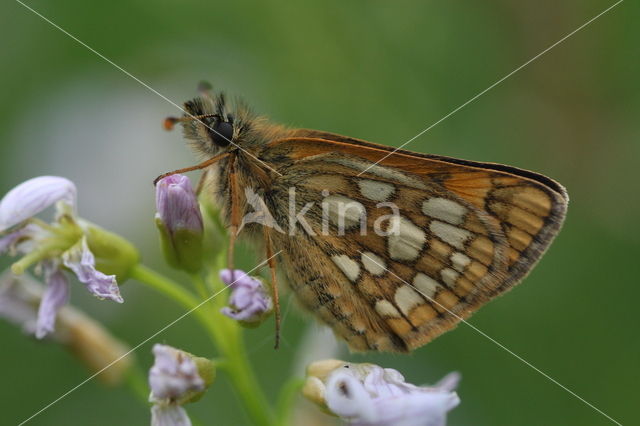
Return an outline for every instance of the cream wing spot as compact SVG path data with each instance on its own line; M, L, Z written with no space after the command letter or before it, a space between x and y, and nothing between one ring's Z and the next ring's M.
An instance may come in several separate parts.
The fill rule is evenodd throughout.
M378 314L384 317L401 317L400 313L393 304L386 300L378 300L375 305L375 309Z
M384 259L371 252L362 252L361 261L364 267L371 275L376 276L382 276L386 271L386 264Z
M346 255L335 255L331 258L338 267L347 277L350 281L355 282L360 274L360 267L358 263Z
M326 202L326 210L328 214L330 222L339 227L343 226L347 229L351 228L360 224L361 220L365 218L366 210L364 206L360 203L345 196L334 194L326 197L322 202L324 206Z
M450 257L453 267L459 272L463 272L466 267L470 264L471 260L468 256L463 253L459 252L454 252Z
M423 273L419 272L414 278L412 283L418 291L422 293L426 298L432 299L437 291L441 286L437 281Z
M395 260L415 260L425 245L426 239L426 235L424 231L415 225L409 220L401 216L394 216L389 220L388 237L388 249L390 257Z
M395 190L394 185L388 183L365 179L363 179L358 181L358 184L360 192L363 196L371 200L381 202L387 200L390 196L394 194Z
M386 179L396 181L411 187L421 189L427 189L426 185L420 180L397 169L386 167L367 161L363 161L352 158L326 158L324 161L338 164L352 168L362 173L372 174Z
M424 301L418 292L417 292L411 287L405 284L397 289L394 298L396 304L400 309L405 316L409 316L409 314L414 307L423 303Z
M442 269L441 274L442 279L447 286L451 287L455 286L455 283L459 276L458 272L450 268L446 268Z
M439 221L435 220L430 223L430 229L438 238L456 248L460 249L464 249L464 244L470 237L472 233L467 230Z
M464 216L467 212L467 208L456 202L445 198L436 197L434 198L430 198L424 201L422 205L422 210L425 215L438 219L439 219L454 225L458 225L462 223L464 219Z

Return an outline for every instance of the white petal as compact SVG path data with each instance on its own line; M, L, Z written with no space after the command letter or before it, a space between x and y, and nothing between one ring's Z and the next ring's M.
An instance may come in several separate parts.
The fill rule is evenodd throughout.
M328 407L332 412L341 417L349 419L361 419L367 421L371 421L375 419L376 413L373 400L360 381L345 371L337 370L328 376L325 393L325 399Z
M73 271L79 281L85 284L87 289L94 295L99 298L112 300L119 303L123 303L116 280L115 275L107 275L95 269L95 258L93 254L89 249L86 241L86 237L83 237L80 243L76 244L62 255L64 265Z
M369 426L446 426L446 413L459 404L460 400L455 392L417 392L410 394L387 398L382 398L374 402L375 413L372 419L361 419L352 423L352 425Z
M28 334L33 334L35 329L36 317L36 307L41 298L43 290L42 285L31 278L28 274L16 276L7 271L0 276L0 317L9 321L20 327Z
M63 201L75 210L76 200L76 188L73 182L63 177L49 176L42 176L30 179L18 185L8 192L0 202L0 232L3 232L12 227L34 216L59 201Z
M155 405L151 409L151 426L191 426L192 424L184 408L178 405L167 405L163 406Z

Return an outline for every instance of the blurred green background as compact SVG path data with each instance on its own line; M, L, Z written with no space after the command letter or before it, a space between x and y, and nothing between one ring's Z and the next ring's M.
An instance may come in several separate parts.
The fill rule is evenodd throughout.
M249 101L258 112L292 126L324 129L397 147L611 5L614 1L398 1L121 1L99 2L29 0L27 4L177 104L193 96L197 82L204 79ZM638 325L640 233L640 180L636 174L640 157L638 3L627 0L411 143L407 149L483 161L500 162L545 173L566 185L572 200L564 229L534 272L512 292L486 306L470 320L472 324L621 423L638 424L637 398L640 379ZM66 175L78 184L81 215L134 241L148 264L184 281L184 276L164 268L152 219L154 212L152 179L160 173L195 162L178 132L166 133L160 128L161 118L178 112L175 107L14 1L0 4L1 59L0 80L0 194L29 177L45 174ZM449 371L460 371L464 378L458 390L463 403L450 414L450 425L607 425L610 421L472 329L463 325L410 355L347 355L342 345L342 356L357 362L369 361L400 370L411 383L433 383ZM17 424L86 378L88 374L64 349L27 338L4 320L0 324L0 424ZM124 305L97 301L75 284L71 301L103 322L119 337L133 346L181 314L183 309L133 281L123 287ZM148 409L123 389L109 389L92 380L32 420L33 425L148 424ZM253 362L268 394L273 396L302 360L325 356L300 342L318 334L321 328L285 300L284 347L276 353L271 348L272 324L245 333ZM187 408L202 424L241 425L249 422L222 375L202 401ZM145 370L151 364L151 343L162 342L210 357L216 353L195 321L189 317L140 348L135 355ZM301 401L298 424L331 421ZM256 258L243 254L240 265L253 267Z

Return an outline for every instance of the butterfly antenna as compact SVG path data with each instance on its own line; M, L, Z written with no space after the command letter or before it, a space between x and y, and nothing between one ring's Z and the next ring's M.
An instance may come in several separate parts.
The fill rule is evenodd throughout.
M196 120L200 120L204 118L211 118L213 117L218 118L222 117L218 114L204 114L202 115L198 115L196 116L192 115L184 117L173 117L171 116L164 119L163 124L163 128L168 131L172 131L176 123L181 122L186 122Z

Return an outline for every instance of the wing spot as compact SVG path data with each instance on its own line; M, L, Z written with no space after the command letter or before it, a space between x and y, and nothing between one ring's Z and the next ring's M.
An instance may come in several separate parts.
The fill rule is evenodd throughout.
M355 169L355 170L387 179L399 182L408 186L419 189L427 189L426 185L419 179L395 169L382 166L368 161L364 161L351 158L340 158L327 158L323 161L331 162Z
M360 192L363 196L371 200L381 202L387 200L394 194L395 190L395 186L389 183L365 179L363 179L358 181Z
M456 271L450 268L446 268L441 271L441 275L442 279L446 285L450 288L454 287L457 280L460 274Z
M395 293L394 299L397 305L405 316L409 316L409 314L414 307L419 305L423 303L422 297L411 287L405 284L397 289Z
M413 284L417 290L423 294L426 297L431 300L441 286L438 282L424 273L418 272L415 276L413 280Z
M463 253L459 252L454 252L450 257L453 267L459 272L463 272L467 266L471 263L471 259Z
M366 209L362 204L345 196L334 194L326 197L323 201L323 214L325 210L328 214L330 222L337 226L340 229L350 229L360 224L363 219L366 219Z
M390 257L395 260L402 260L411 261L416 259L426 243L426 235L424 231L415 225L409 220L401 216L394 215L389 221L388 235L388 249Z
M350 281L355 282L360 274L360 267L357 262L346 255L332 255L332 260L345 275Z
M387 300L382 299L377 301L375 307L376 312L380 315L384 317L400 318L401 316L400 312L396 308L392 303Z
M464 244L471 235L470 231L435 220L430 223L430 230L440 239L454 247L460 249L464 249Z
M377 255L371 252L367 251L362 253L361 257L361 261L364 267L371 275L376 276L381 276L385 274L386 270L386 263L384 259Z
M467 213L467 208L456 202L449 199L437 197L439 198L430 198L424 201L422 205L422 212L427 216L445 221L453 225L459 225L463 222L465 214Z

